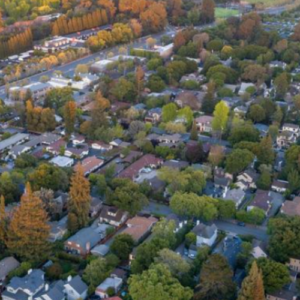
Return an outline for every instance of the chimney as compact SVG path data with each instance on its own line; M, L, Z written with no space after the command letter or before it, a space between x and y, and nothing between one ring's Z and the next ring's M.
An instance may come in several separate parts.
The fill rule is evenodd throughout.
M28 271L28 275L32 273L32 269L29 269Z
M199 225L200 223L200 221L198 219L196 222L196 225Z
M72 276L70 274L67 278L67 282L70 282L72 280Z
M45 291L48 291L49 289L49 284L47 282L45 285Z

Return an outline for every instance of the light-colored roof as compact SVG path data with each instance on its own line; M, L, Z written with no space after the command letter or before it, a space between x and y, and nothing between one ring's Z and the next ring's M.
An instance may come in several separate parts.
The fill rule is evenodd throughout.
M300 216L300 197L295 197L293 201L288 201L288 200L283 203L281 208L281 212L287 215L292 216Z
M0 151L2 151L8 148L13 146L22 141L29 138L29 134L19 133L16 134L0 142Z
M71 158L70 158L63 156L57 156L53 158L50 161L50 163L54 164L60 167L62 167L69 166L69 165L74 163L74 160Z

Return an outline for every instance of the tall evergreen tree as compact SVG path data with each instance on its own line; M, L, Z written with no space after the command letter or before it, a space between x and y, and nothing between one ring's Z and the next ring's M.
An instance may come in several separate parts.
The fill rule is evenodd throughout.
M87 225L89 220L90 200L90 184L88 180L84 177L84 173L82 165L78 165L74 174L71 179L71 187L70 187L68 208L69 214L74 214L77 218L78 223L78 227L81 228Z
M0 250L4 247L6 239L7 229L7 222L5 210L5 200L3 196L1 196L0 199Z
M49 242L47 241L50 231L50 226L47 224L48 218L47 214L44 208L42 200L32 193L31 185L27 182L26 190L21 199L20 206L15 211L8 228L7 237L7 247L12 253L24 259L32 261L39 261L47 256L49 249Z
M192 127L190 137L191 140L193 140L197 141L198 139L198 134L196 122L194 120Z
M261 271L258 267L256 262L255 260L252 264L249 274L244 280L238 297L238 300L265 300L265 296L264 289L262 273Z

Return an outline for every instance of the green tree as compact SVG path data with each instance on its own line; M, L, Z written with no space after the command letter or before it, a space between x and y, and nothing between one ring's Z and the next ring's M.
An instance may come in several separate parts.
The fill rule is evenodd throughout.
M177 108L176 104L172 103L170 103L163 106L162 111L162 118L163 122L167 122L174 121L177 115Z
M287 73L285 72L283 72L275 78L274 83L275 88L276 92L276 97L277 99L281 99L284 98L288 90L289 84L289 77Z
M129 254L130 254L132 250L134 245L134 241L130 234L123 233L118 235L117 235L114 240L110 247L111 252L115 254L121 261L127 260L129 258Z
M176 241L176 237L175 233L176 225L174 221L172 220L168 220L164 218L161 219L161 220L154 225L152 232L153 236L157 239L160 239L167 243L168 247L171 248L175 245Z
M230 133L229 140L233 145L243 141L244 142L248 141L249 142L258 142L259 140L259 131L251 124L246 123L238 126L233 126Z
M281 289L291 281L288 267L286 265L279 263L267 258L261 258L257 259L257 264L260 270L262 271L264 286L267 293L271 293L277 291Z
M219 200L218 203L218 210L219 218L228 219L235 217L236 209L235 202L234 202L230 200Z
M83 276L84 281L93 286L96 287L109 276L109 272L110 272L108 265L105 259L103 258L99 258L92 260L88 265L84 271Z
M289 185L289 189L293 192L300 188L300 177L298 171L294 169L293 169L288 173L288 177L287 177Z
M248 114L249 117L254 123L258 123L264 121L266 114L264 109L261 105L257 104L255 104L251 106Z
M268 252L273 259L279 262L287 262L290 257L300 257L300 217L297 216L293 217L279 216L281 217L271 218L268 223L268 232L270 236L268 248Z
M236 174L242 171L247 168L252 161L253 161L254 157L253 152L252 154L249 150L239 149L235 149L227 156L225 166L226 164L226 171L233 174Z
M264 288L262 274L261 270L258 267L256 262L254 261L252 264L249 274L244 280L242 284L242 287L239 293L238 300L265 300Z
M173 251L168 249L163 249L158 252L158 256L154 259L155 263L165 265L170 271L172 275L173 276L179 278L185 275L190 271L191 265L183 258L180 255Z
M272 182L271 178L271 174L269 172L265 171L260 175L260 176L257 182L258 189L259 188L265 190L269 190L270 187Z
M113 192L107 197L107 202L116 206L122 210L128 211L132 217L138 213L148 202L148 200L145 195L140 192L139 185L126 178L114 178L111 184L113 188Z
M209 256L207 260L203 263L202 268L200 272L200 282L197 287L197 291L194 298L198 300L202 300L219 299L229 300L233 298L235 294L236 290L236 286L232 280L233 274L232 270L228 264L226 258L218 254L214 254Z
M268 135L262 139L259 146L259 151L257 155L257 157L260 163L263 164L273 164L275 157L274 151L273 148L273 143L272 139L270 135Z
M192 290L190 288L184 287L180 284L178 280L174 278L168 268L167 268L162 264L153 264L149 270L145 271L140 275L133 275L129 280L129 293L133 300L138 300L142 299L149 300L188 300L192 298L193 294Z
M219 132L217 133L222 134L226 128L228 120L229 108L225 102L224 101L220 101L216 106L213 114L214 116L212 123L212 127L214 131Z

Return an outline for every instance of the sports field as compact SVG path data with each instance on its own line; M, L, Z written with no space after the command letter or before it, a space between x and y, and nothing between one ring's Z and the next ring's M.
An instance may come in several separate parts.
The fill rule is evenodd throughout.
M216 8L215 11L215 17L218 19L225 19L233 16L237 16L239 15L239 11L238 10L222 8Z

